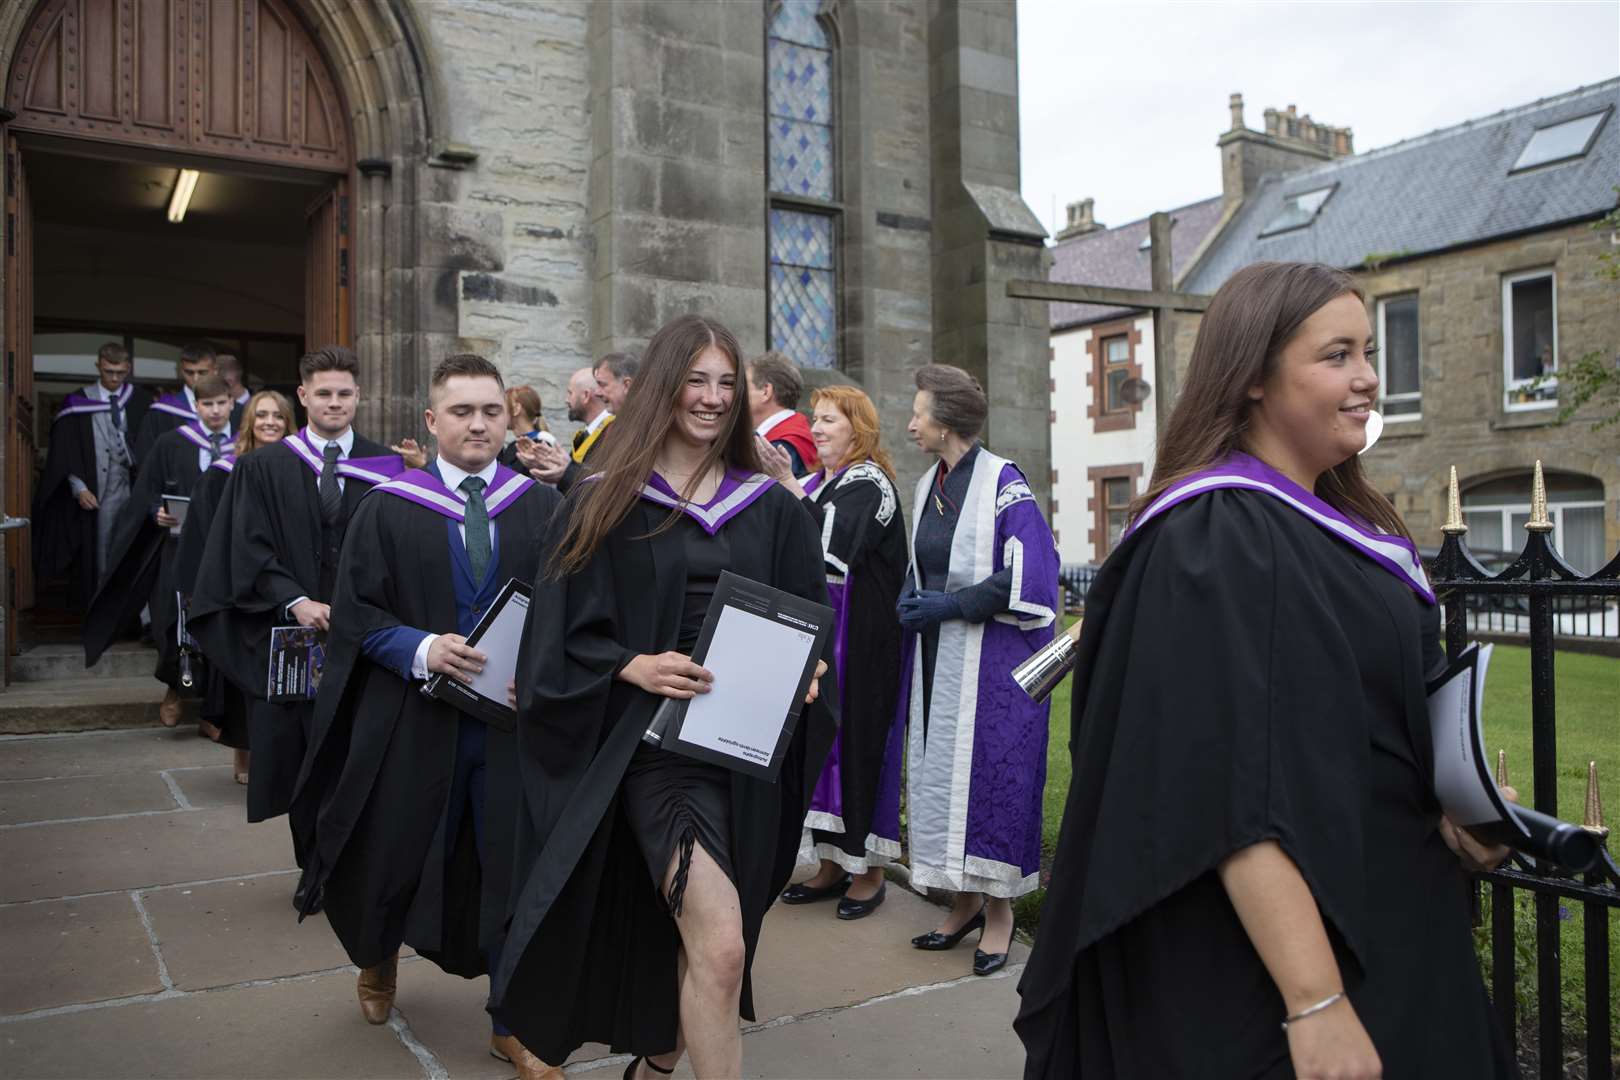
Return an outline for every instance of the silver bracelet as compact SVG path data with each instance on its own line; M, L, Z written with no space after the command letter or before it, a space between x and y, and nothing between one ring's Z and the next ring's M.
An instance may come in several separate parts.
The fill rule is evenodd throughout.
M1332 1006L1345 997L1345 992L1342 990L1284 1019L1281 1023L1281 1027L1285 1032L1291 1024L1307 1018Z

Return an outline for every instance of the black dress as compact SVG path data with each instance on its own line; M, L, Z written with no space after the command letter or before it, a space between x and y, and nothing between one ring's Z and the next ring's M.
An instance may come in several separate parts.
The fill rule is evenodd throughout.
M1026 1077L1291 1077L1280 996L1239 921L1215 870L1226 857L1257 842L1276 841L1299 868L1320 910L1350 998L1390 1078L1515 1076L1511 1055L1494 1022L1470 940L1466 875L1439 835L1424 689L1425 669L1439 660L1437 612L1394 576L1268 494L1218 489L1168 511L1123 544L1101 571L1088 599L1072 719L1074 776L1037 944L1019 990L1024 1000L1016 1026L1028 1052Z

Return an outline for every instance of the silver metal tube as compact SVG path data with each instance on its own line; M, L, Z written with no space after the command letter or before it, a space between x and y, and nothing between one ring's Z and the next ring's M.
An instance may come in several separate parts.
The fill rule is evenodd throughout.
M1063 679L1071 672L1078 660L1077 640L1080 623L1076 623L1070 630L1058 634L1053 641L1032 655L1013 670L1012 678L1031 699L1037 702L1044 702Z

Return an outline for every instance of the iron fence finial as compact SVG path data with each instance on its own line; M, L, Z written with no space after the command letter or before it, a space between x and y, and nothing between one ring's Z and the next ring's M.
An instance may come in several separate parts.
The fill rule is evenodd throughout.
M1538 459L1535 464L1531 501L1531 509L1530 518L1524 527L1531 532L1551 532L1554 527L1550 519L1548 512L1545 482L1543 473L1542 462Z
M1499 789L1511 786L1508 778L1507 757L1505 749L1499 749L1495 774L1495 783Z
M1446 535L1462 536L1468 531L1461 514L1458 480L1454 464L1450 469L1447 498L1446 519L1441 531Z
M1588 770L1583 827L1602 838L1607 836L1609 830L1604 826L1596 761L1589 761Z

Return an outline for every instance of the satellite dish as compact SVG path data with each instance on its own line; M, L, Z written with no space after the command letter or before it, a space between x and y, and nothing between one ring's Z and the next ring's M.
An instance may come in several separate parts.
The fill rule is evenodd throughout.
M1120 385L1118 392L1121 399L1130 404L1139 405L1146 401L1152 393L1152 385L1145 380L1138 377L1125 379Z
M1381 414L1375 411L1369 412L1366 433L1366 444L1359 453L1363 454L1372 449L1382 433L1384 426L1384 420Z

